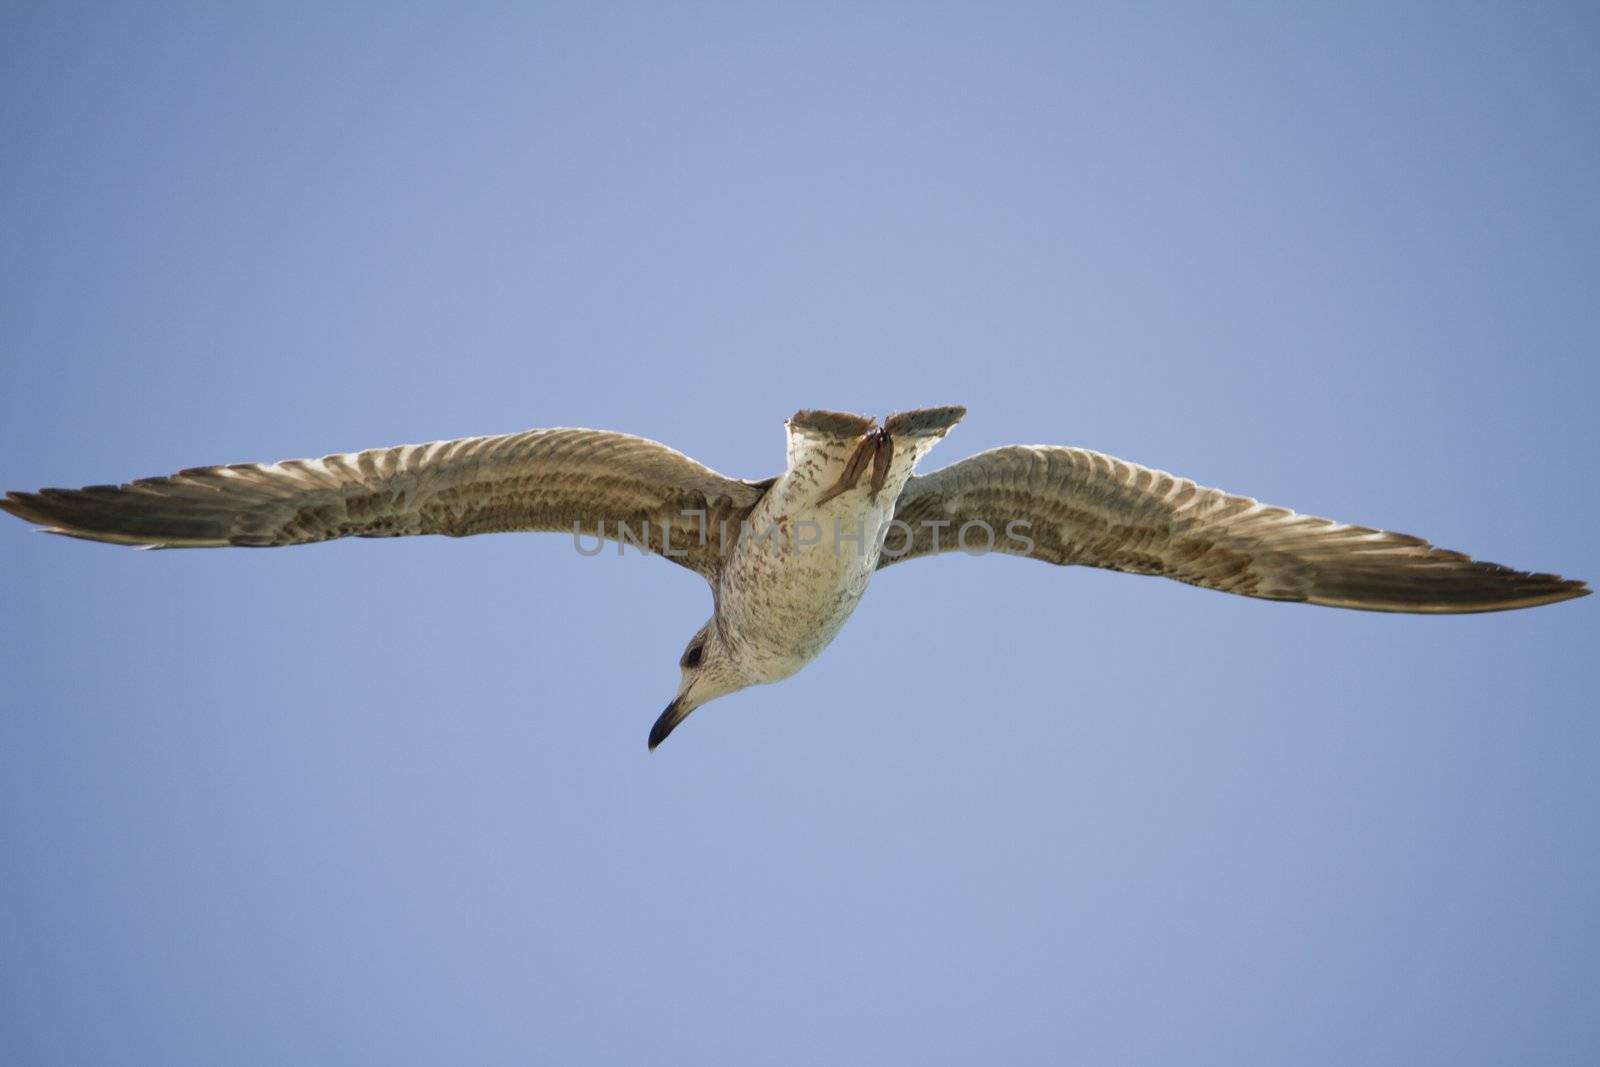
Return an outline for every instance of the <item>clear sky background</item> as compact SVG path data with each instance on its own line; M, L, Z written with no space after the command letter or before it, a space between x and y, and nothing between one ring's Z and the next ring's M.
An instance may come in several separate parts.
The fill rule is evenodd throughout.
M707 706L650 756L645 734L677 684L676 657L711 605L700 579L653 558L579 557L564 535L342 542L287 550L141 553L44 537L0 520L0 1060L13 1064L610 1063L1592 1064L1600 1060L1600 716L1595 599L1505 615L1419 619L1256 602L1153 579L953 555L884 571L835 646L796 678ZM95 5L10 3L0 25L0 486L32 489L555 424L622 429L663 440L732 475L764 478L782 467L784 418L803 405L871 412L958 401L972 410L927 464L1013 441L1085 445L1297 509L1410 532L1515 566L1596 579L1600 271L1600 17L1592 4L1144 5Z

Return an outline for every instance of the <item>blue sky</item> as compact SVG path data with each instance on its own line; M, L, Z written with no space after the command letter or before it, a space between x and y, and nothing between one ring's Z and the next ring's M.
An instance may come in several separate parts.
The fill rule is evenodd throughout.
M952 555L883 572L837 644L798 677L709 705L650 756L645 733L676 685L676 655L710 608L698 578L654 559L578 556L564 536L345 542L280 551L139 553L39 536L8 518L0 527L0 1060L18 1063L1263 1063L1593 1063L1600 1056L1596 601L1464 619L1382 616L1249 601L1157 580ZM0 486L67 485L551 424L622 429L663 440L730 474L764 478L782 466L782 419L804 405L865 412L962 402L972 411L927 464L1015 441L1085 445L1304 511L1406 531L1519 567L1597 578L1595 280L1600 274L1600 21L1590 5L568 5L11 5L0 20Z

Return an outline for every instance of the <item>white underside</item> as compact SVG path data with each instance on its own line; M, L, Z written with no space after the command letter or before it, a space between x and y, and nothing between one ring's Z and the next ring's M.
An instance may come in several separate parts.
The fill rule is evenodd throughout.
M936 442L937 438L898 439L883 488L873 497L870 468L862 473L856 487L819 504L819 499L840 480L857 442L790 433L789 468L758 505L724 569L718 586L719 616L724 642L734 647L753 684L787 678L817 656L840 631L867 588L877 565L885 526L917 460Z

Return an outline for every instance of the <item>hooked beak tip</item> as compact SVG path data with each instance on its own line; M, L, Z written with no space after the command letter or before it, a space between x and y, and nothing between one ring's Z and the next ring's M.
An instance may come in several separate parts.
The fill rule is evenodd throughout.
M648 742L648 749L652 752L666 739L677 725L682 722L693 708L684 708L680 698L671 702L654 723L650 732Z

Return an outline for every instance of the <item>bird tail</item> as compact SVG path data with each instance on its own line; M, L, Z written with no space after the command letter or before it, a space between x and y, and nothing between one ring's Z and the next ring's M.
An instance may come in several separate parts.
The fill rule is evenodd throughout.
M860 437L873 429L877 421L870 417L841 412L807 409L799 411L787 421L791 432L800 432L812 437L853 439Z
M908 437L943 436L965 416L967 410L963 405L919 409L893 414L885 422L885 428L893 437Z

